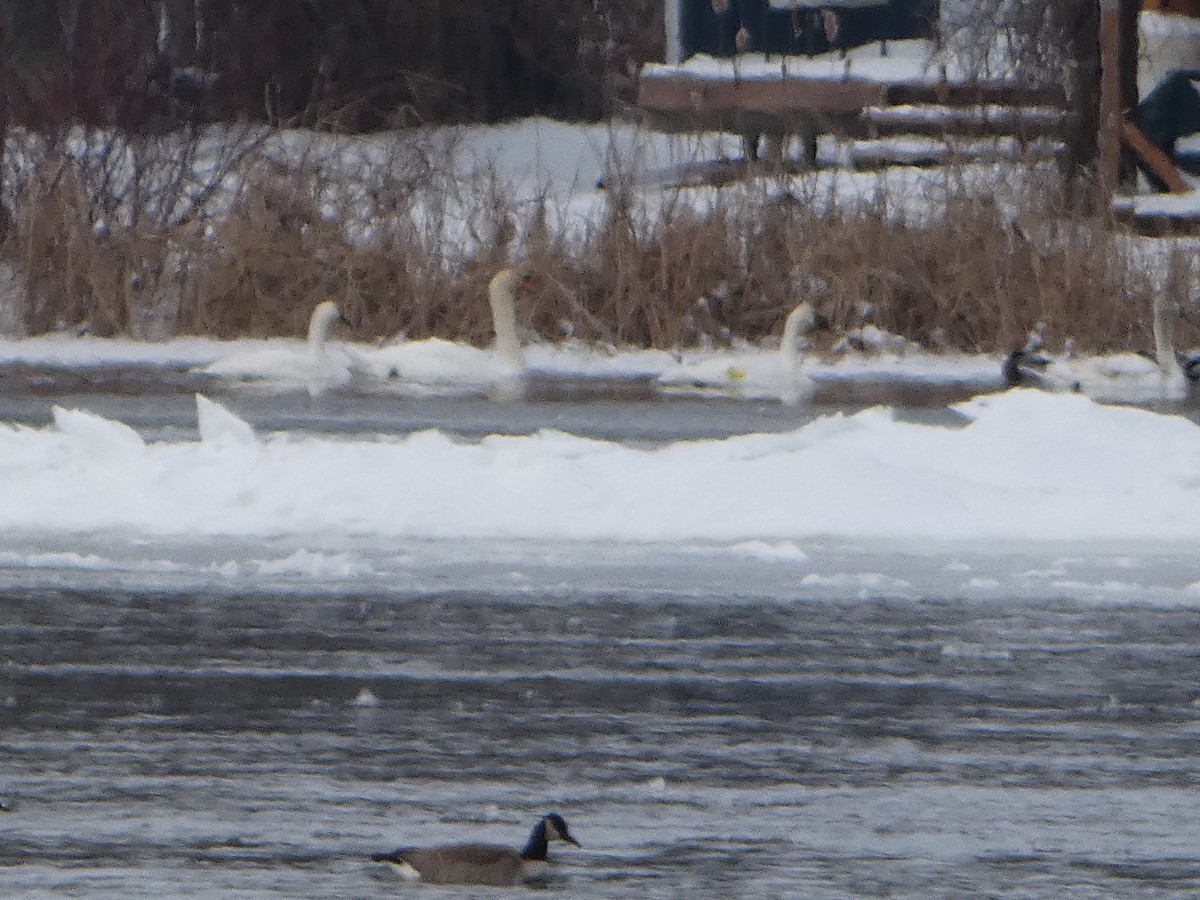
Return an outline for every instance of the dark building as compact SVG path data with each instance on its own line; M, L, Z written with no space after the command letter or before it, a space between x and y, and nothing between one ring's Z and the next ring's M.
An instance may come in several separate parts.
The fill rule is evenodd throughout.
M938 0L786 0L679 0L681 59L699 53L728 57L741 50L774 54L818 54L834 49L846 49L871 42L933 36L938 18Z

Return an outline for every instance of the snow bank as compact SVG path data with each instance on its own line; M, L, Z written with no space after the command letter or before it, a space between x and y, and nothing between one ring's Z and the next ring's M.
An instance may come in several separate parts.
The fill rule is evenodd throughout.
M675 443L649 450L555 432L465 442L432 430L401 439L338 439L290 434L257 436L205 401L201 441L146 443L124 425L83 412L57 411L55 425L41 430L0 425L0 529L10 535L112 533L170 537L198 542L228 536L334 536L400 545L405 540L497 539L559 542L741 543L758 551L823 537L911 542L1194 541L1200 538L1200 427L1178 417L1096 404L1082 397L1013 391L962 404L963 428L899 422L887 408L822 418L794 432Z

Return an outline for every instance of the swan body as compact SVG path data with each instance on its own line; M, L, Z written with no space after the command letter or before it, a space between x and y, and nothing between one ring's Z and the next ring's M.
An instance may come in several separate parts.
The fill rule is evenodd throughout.
M462 343L433 338L414 341L401 340L377 349L370 356L370 366L377 379L409 388L427 389L436 392L466 393L489 392L519 383L526 369L525 355L520 341L516 315L516 297L519 292L530 289L531 283L527 276L515 268L503 268L489 282L488 291L495 341L493 350L482 350Z
M801 303L790 311L786 318L778 351L770 350L714 353L706 358L678 366L659 377L660 387L673 392L718 392L749 399L777 399L788 404L800 401L812 388L811 380L803 370L807 334L827 324L809 303Z
M545 871L548 866L548 847L552 841L561 841L579 846L561 816L552 813L543 817L536 823L524 848L520 851L506 846L474 843L456 844L420 849L400 849L390 853L373 855L372 860L390 865L408 880L418 880L426 883L495 886L514 886Z
M203 373L226 380L303 386L313 395L349 383L361 365L360 360L345 348L328 346L329 331L335 323L346 321L338 306L331 301L323 301L315 307L310 317L306 342L299 348L292 342L238 353L217 361L202 369Z

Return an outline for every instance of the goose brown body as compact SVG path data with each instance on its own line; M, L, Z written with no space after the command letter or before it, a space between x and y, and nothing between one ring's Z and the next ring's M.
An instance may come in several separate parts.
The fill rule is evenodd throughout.
M404 876L433 884L468 884L488 886L513 886L544 871L548 864L548 846L551 841L559 840L579 846L561 816L549 813L536 823L525 847L519 851L508 846L480 843L462 843L429 848L400 849L388 854L378 854L371 857L375 861L390 864Z

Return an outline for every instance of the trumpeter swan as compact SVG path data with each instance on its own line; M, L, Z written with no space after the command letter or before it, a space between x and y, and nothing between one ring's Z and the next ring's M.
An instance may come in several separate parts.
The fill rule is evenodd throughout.
M461 343L435 338L411 341L400 340L377 349L371 355L372 368L379 379L396 382L403 386L473 392L490 390L499 384L510 383L520 378L526 365L517 325L516 294L532 289L532 279L517 268L503 268L494 275L487 286L495 341L493 350L486 351Z
M1155 358L1161 377L1162 398L1166 400L1178 401L1186 398L1189 388L1188 378L1176 352L1174 340L1175 319L1179 316L1179 305L1173 294L1161 289L1155 298L1153 310L1153 329L1155 341Z
M350 381L358 365L357 360L343 349L328 347L329 331L335 323L347 321L333 301L324 301L316 305L310 317L305 347L274 346L238 353L217 361L201 370L207 374L230 380L303 386L315 395L329 388L342 385Z
M519 337L516 307L517 299L535 288L535 279L522 267L501 268L490 280L487 291L494 335L494 346L487 352L461 343L435 339L404 341L384 346L373 353L373 367L380 379L393 382L404 389L427 389L437 392L485 393L495 399L510 400L522 398L540 400L645 395L652 395L665 356L655 357L658 367L652 373L617 368L621 361L577 344L566 346L539 344L526 348ZM644 365L645 355L638 360L638 367Z
M809 303L803 302L790 311L786 317L778 351L715 352L700 360L679 366L659 377L661 386L676 393L698 390L705 392L719 392L752 399L776 398L785 403L796 403L805 397L813 385L803 369L807 336L815 330L826 326L827 322Z

